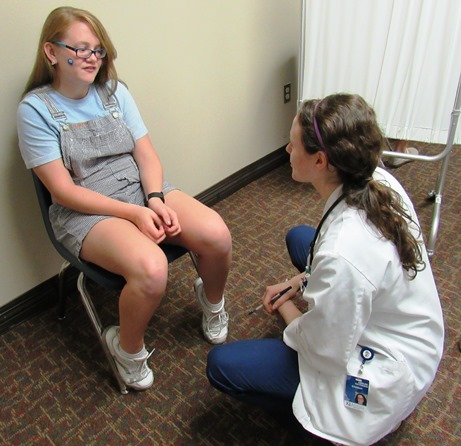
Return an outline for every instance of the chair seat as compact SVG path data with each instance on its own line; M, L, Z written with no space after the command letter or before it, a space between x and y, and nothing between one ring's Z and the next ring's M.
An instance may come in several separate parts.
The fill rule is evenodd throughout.
M113 290L121 290L125 284L125 279L121 276L106 270L92 263L76 259L73 257L72 261L66 258L70 264L85 274L85 276L105 288ZM169 264L171 263L188 252L188 250L180 246L165 244L166 243L160 245L166 256Z

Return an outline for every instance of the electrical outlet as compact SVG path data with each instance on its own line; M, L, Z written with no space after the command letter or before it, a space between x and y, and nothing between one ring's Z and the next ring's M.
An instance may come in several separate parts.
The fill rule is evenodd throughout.
M291 101L291 83L287 83L289 84L284 85L283 90L284 98L284 102L285 104Z

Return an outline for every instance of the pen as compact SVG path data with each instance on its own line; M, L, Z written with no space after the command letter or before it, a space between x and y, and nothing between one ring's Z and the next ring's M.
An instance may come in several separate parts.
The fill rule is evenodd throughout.
M275 302L286 293L293 288L291 287L293 286L288 286L288 287L284 289L278 293L274 296L272 298L270 302L273 303ZM263 304L262 304L257 307L249 312L248 315L250 315L254 313L263 307Z

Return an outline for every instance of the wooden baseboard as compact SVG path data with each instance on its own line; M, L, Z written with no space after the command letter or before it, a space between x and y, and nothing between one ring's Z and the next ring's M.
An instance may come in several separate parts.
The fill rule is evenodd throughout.
M4 333L16 325L44 310L51 307L55 303L57 292L56 276L42 283L0 308L0 334Z
M6 332L15 326L48 309L56 305L58 300L58 276L56 275L38 285L0 308L0 335ZM76 288L76 284L78 271L70 267L65 277L65 281L64 285L66 289Z
M264 175L279 166L288 161L289 157L284 146L269 154L216 184L195 197L204 204L211 206L234 193L238 190Z
M16 325L55 305L57 301L58 287L57 276L54 276L0 308L0 335L6 332ZM268 173L288 160L288 155L285 150L285 147L282 147L235 173L194 197L210 207L253 181ZM71 282L75 285L75 281L77 274L70 274L66 279L67 284Z

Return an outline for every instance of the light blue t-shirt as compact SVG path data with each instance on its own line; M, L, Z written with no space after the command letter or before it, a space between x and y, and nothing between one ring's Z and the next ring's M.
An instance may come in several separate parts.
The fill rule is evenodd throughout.
M33 94L29 94L19 104L17 112L17 123L19 143L21 154L27 168L34 168L62 157L60 146L60 124L51 115L44 101ZM75 100L64 97L55 90L51 90L49 94L58 110L64 111L67 117L66 124L73 124L84 122L102 117L109 113L104 107L94 85L91 85L88 93L84 98ZM125 122L136 140L147 134L147 129L132 96L122 83L118 83L118 87L114 96L116 100L122 118Z

